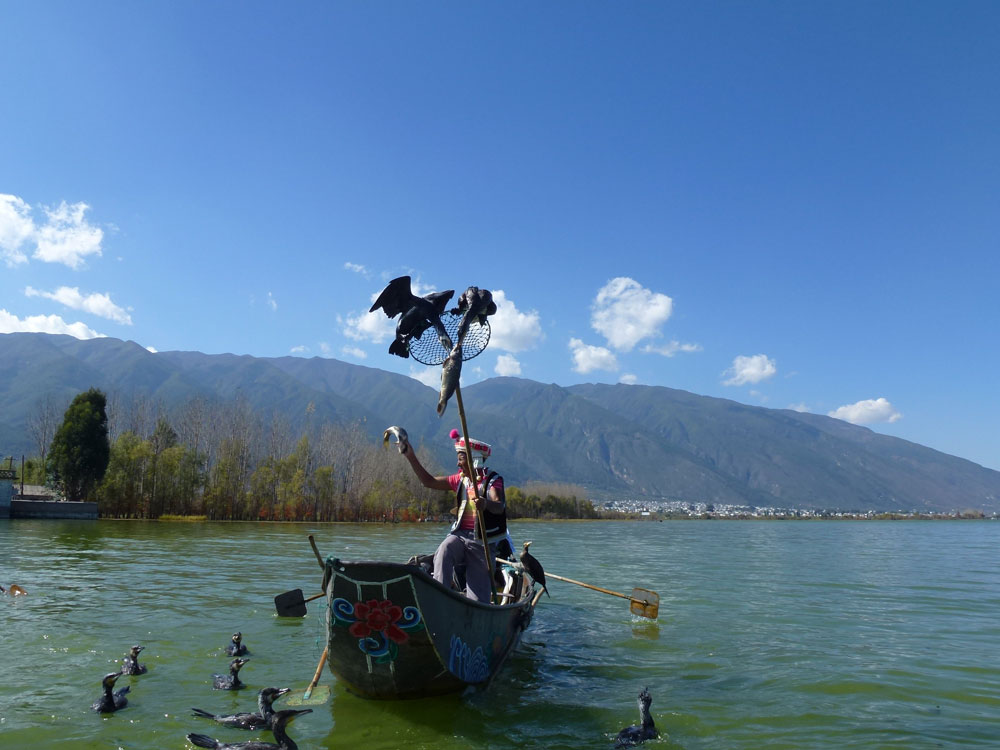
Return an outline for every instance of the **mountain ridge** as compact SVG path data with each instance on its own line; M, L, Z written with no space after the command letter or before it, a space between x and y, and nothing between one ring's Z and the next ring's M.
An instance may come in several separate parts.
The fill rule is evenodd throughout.
M1000 510L1000 473L967 460L822 415L752 406L661 386L589 384L562 386L513 377L495 377L462 388L472 434L493 444L496 464L511 485L533 480L577 484L595 499L623 498L758 506L891 511ZM255 411L280 413L294 429L304 429L309 414L314 422L361 423L372 440L392 423L406 427L414 444L423 444L441 466L452 467L455 456L447 433L459 424L454 398L443 419L436 415L437 391L407 376L332 359L149 351L134 342L109 338L85 340L50 334L0 334L0 452L32 455L28 424L42 398L65 404L77 393L91 387L162 403L168 414L195 398L225 401L243 397Z

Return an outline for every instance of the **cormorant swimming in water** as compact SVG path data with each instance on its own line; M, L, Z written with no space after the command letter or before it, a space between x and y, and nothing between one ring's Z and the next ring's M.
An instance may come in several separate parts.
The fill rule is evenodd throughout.
M540 584L547 595L551 596L547 590L544 570L540 562L529 553L528 549L532 542L527 540L523 545L523 550L519 557L520 561L532 579Z
M242 642L242 633L238 631L231 636L232 643L226 647L225 653L230 656L239 656L248 655L247 647Z
M195 716L209 718L225 726L255 730L268 728L275 713L272 706L274 700L289 692L291 688L283 688L267 687L258 692L258 712L243 712L229 715L213 714L197 708L191 708Z
M202 734L193 733L186 735L186 740L199 747L215 750L298 750L298 745L285 733L285 726L296 716L312 712L312 709L285 709L274 714L271 727L278 744L256 740L244 742L224 743Z
M145 647L140 645L135 645L130 648L129 654L126 655L122 663L122 674L135 675L143 674L147 672L147 666L139 664L138 659L139 654Z
M113 712L126 706L128 702L124 695L130 690L129 686L113 691L116 680L121 676L121 672L107 674L102 680L103 694L92 706L94 711L102 713L106 713Z
M640 715L640 725L634 725L621 730L617 735L615 748L621 748L641 743L648 739L660 737L649 710L652 700L647 687L640 692L637 699Z
M239 672L243 665L249 661L249 659L237 658L232 660L229 666L229 675L224 675L214 674L214 689L236 690L244 687L244 683L239 680Z

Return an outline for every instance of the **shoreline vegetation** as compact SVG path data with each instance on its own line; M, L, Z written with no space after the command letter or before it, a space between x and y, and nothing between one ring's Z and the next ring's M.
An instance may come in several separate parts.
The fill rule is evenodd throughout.
M276 411L268 415L255 411L242 397L223 403L194 398L168 415L163 406L138 395L127 398L113 392L104 403L104 394L96 391L108 431L99 439L106 447L106 467L86 494L97 503L100 519L143 519L185 522L212 521L357 522L450 522L455 512L453 494L424 488L394 450L372 441L365 423L338 424L310 422L312 403L306 410L306 426L295 434L287 417ZM997 518L972 509L946 513L887 511L826 511L635 500L595 505L583 487L567 483L525 482L523 487L507 485L507 516L513 520L685 520L696 519L769 520L876 520ZM49 399L42 403L30 426L39 453L16 468L17 482L58 487L47 452L57 448L58 411ZM442 467L420 444L411 445L434 476L454 473L454 467Z
M978 513L975 515L951 514L908 514L898 513L856 514L844 514L821 516L727 517L723 519L715 516L683 516L643 517L622 513L618 515L606 514L593 518L515 518L520 523L552 522L577 523L612 521L626 521L645 522L717 520L764 521L880 521L989 520L997 520L997 517ZM454 518L427 518L407 521L385 519L359 522L351 521L329 521L317 522L323 524L388 523L432 523L449 524ZM187 516L165 515L155 519L104 519L108 520L153 520L161 522L202 522L210 520L205 516ZM249 521L253 523L318 523L303 520L299 521L272 521ZM242 521L230 521L236 523Z
M87 499L97 502L100 519L191 519L245 521L363 522L445 520L455 503L454 495L424 488L395 450L373 442L363 421L350 424L310 424L296 433L287 418L278 412L267 415L254 411L242 397L223 404L195 398L168 415L161 405L140 397L125 399L113 392L107 399L107 441L110 450L106 469ZM583 488L570 484L526 482L523 487L506 486L508 517L545 519L619 517L617 513L598 512ZM58 424L58 410L50 406L37 415L37 455L23 462L24 483L54 486L45 453ZM452 474L455 467L443 467L420 445L414 444L422 463L435 475Z

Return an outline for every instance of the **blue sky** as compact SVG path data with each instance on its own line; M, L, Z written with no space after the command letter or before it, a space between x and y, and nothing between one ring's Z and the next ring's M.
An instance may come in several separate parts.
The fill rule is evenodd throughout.
M829 414L1000 469L999 322L1000 314L1000 4L992 2L437 2L52 2L0 4L0 331L32 330L131 339L151 349L331 357L438 382L438 373L386 354L394 323L366 313L374 295L393 277L410 273L420 293L476 285L494 290L500 303L488 351L464 367L464 384L505 373L556 384L628 382L666 386L762 406Z

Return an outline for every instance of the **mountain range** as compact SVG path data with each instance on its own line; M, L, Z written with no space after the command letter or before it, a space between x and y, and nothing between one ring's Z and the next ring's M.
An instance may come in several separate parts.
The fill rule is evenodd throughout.
M940 512L969 509L1000 512L1000 473L967 460L826 416L753 406L664 387L593 384L563 386L501 376L463 387L462 394L471 434L494 445L493 464L511 485L536 480L581 485L594 500L633 499L651 502L660 500L789 508ZM59 334L0 333L0 454L35 454L28 425L43 398L65 405L79 392L95 386L109 393L138 394L163 404L168 413L196 397L225 401L240 396L261 413L281 412L294 428L303 428L306 420L362 423L374 441L388 425L401 425L446 468L455 460L448 431L461 425L453 398L443 419L436 415L437 391L407 376L331 359L291 357L272 358L191 352L151 352L134 342L108 338L81 340Z

